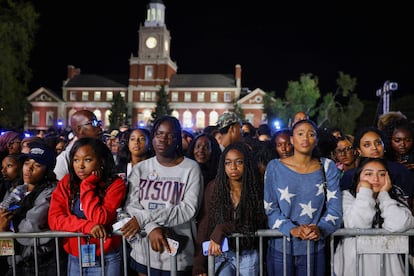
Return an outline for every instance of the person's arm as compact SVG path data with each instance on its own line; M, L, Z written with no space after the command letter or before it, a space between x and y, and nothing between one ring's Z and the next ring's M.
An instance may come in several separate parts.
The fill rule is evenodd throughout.
M322 214L317 226L319 228L321 236L325 237L329 235L334 232L341 227L342 223L343 214L342 205L342 195L339 182L340 178L340 171L336 167L335 163L331 160L326 158L322 158L323 169L325 170L326 180L326 189L325 202L326 208L324 213Z
M90 231L96 223L78 217L71 212L70 199L69 176L70 175L66 175L58 184L56 188L52 194L48 216L49 225L51 230L73 232L90 233Z
M381 189L379 193L377 198L379 202L379 207L381 211L381 215L384 220L382 227L387 230L391 232L402 232L414 227L414 218L409 208L396 200L392 199L389 194L390 190L392 189L392 185L391 180L388 174L386 176L385 183Z
M375 201L373 197L372 189L364 187L360 187L359 191L355 197L347 190L343 192L343 214L344 228L362 228L366 229L372 227L373 218L375 214Z
M98 177L94 174L92 174L82 181L80 187L80 201L82 205L83 211L87 219L97 224L101 224L107 226L111 226L116 220L116 211L121 205L124 199L126 191L126 186L124 182L121 178L116 178L114 182L107 187L103 199L96 193L96 186L102 184Z
M278 190L277 181L278 177L283 177L276 173L277 160L273 160L268 163L265 173L264 190L264 206L268 221L268 225L270 229L276 229L285 235L285 236L290 237L290 233L291 229L297 226L299 226L291 221L291 219L284 215L279 205L279 197L280 193Z
M30 233L41 232L48 230L48 212L50 205L50 201L53 189L51 188L47 188L40 193L35 200L33 207L31 209L27 210L26 217L22 219L17 228L18 232L26 233ZM29 238L20 238L16 240L21 244L28 246L33 245L33 239ZM38 240L40 244L44 244L52 238L42 238Z

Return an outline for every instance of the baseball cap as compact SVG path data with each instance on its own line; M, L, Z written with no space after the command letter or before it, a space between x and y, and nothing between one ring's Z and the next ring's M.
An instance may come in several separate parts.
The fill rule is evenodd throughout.
M47 166L50 168L55 166L56 160L56 156L54 152L48 145L39 143L31 143L30 146L31 148L29 153L27 154L22 154L21 157L23 159L32 159L36 161L36 162Z
M217 125L219 129L223 129L231 125L236 123L241 124L241 121L239 117L233 112L226 112L219 116L219 117L217 121Z

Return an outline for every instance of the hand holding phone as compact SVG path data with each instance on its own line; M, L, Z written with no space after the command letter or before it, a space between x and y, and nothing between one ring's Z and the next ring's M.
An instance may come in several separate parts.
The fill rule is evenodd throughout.
M228 251L229 249L228 245L228 241L227 237L225 237L221 245L221 251L224 252ZM210 241L206 241L202 243L203 250L203 254L204 256L208 256L208 250L210 243Z

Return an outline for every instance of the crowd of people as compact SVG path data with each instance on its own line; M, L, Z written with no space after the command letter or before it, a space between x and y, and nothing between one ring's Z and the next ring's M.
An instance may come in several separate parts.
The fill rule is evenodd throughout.
M366 126L353 133L343 133L340 127L329 129L319 127L303 111L293 114L288 127L274 132L266 123L256 127L230 111L220 115L216 124L196 133L183 129L176 117L166 115L156 119L151 129L126 127L106 132L93 112L80 109L70 117L70 135L49 134L24 138L19 132L7 131L0 136L1 175L0 180L0 231L28 233L50 230L83 233L89 236L80 238L63 238L62 243L56 244L54 239L41 238L38 243L39 275L55 275L59 272L69 275L102 275L123 275L121 237L111 233L118 230L128 241L128 275L169 275L171 270L170 255L177 255L177 275L207 276L208 270L208 255L215 255L215 275L236 275L236 269L242 275L259 275L259 240L255 233L258 229L276 229L287 238L287 243L281 238L266 238L265 265L267 275L278 275L286 269L288 275L315 275L326 276L331 268L326 260L333 254L335 275L354 275L358 263L360 275L387 275L404 275L406 262L399 254L387 254L385 261L379 253L356 257L355 237L343 237L332 253L327 245L328 237L339 228L382 228L391 232L402 232L414 227L414 126L412 121L400 112L391 112L381 115L376 126ZM33 239L19 237L14 244L17 275L35 275ZM0 256L0 275L12 275L12 257ZM242 235L237 253L235 239L230 236L237 233ZM62 248L59 266L54 257L58 246Z

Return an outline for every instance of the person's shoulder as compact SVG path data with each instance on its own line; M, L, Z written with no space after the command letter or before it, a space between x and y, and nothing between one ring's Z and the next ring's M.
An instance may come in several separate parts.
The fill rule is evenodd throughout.
M184 156L183 163L184 164L191 164L193 166L199 166L199 164L197 163L198 162L188 157Z

